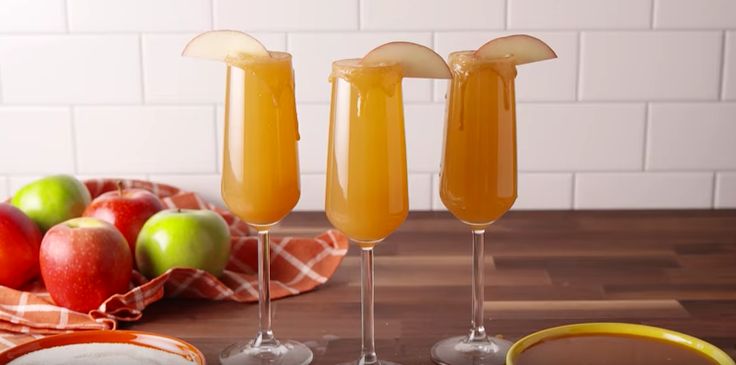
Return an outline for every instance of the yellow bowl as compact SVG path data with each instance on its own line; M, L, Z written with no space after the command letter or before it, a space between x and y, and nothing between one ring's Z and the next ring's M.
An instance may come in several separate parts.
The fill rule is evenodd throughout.
M733 361L725 352L713 345L697 338L681 333L665 329L644 325L621 323L582 323L550 328L529 335L516 342L509 350L506 361L506 365L514 365L516 360L521 353L530 347L544 340L575 335L607 334L630 335L656 339L680 345L702 354L721 365L736 365Z

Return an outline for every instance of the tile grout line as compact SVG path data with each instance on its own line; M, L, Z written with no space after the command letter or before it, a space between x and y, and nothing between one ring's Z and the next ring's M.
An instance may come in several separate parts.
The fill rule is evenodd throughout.
M363 2L362 0L358 0L357 5L357 22L358 28L357 26L358 31L362 30L363 28L362 20L363 6Z
M140 75L139 77L141 98L140 105L146 105L145 85L145 81L144 60L143 34L139 32L138 37L139 59L139 67Z
M575 88L575 101L577 102L581 101L582 91L582 73L583 69L582 62L583 35L583 33L581 30L577 35L578 44L577 51L577 68Z
M643 144L641 172L647 171L648 167L647 164L650 146L649 137L650 123L651 105L650 101L645 104L644 117Z
M690 105L709 104L718 103L720 100L658 100L654 101L640 100L623 100L619 101L607 100L591 100L577 101L573 100L523 101L517 101L517 105L552 105L575 106L585 105L589 106L602 105L640 105L644 103L673 103ZM153 101L146 103L146 106L168 108L203 108L212 106L213 102L159 102ZM71 105L70 104L48 103L6 103L1 104L5 107L30 108L59 108ZM124 103L107 103L79 104L80 107L115 108L137 107L141 106L141 103L129 102ZM421 101L417 100L415 101L405 101L404 105L413 106L440 106L445 104L442 100L433 100ZM297 105L329 106L329 101L297 101ZM734 100L722 100L728 104L734 104ZM214 103L218 106L224 106L224 103Z
M652 0L652 2L650 8L650 13L651 11L650 18L650 30L654 30L655 22L655 16L657 9L657 4L658 0Z
M439 177L439 173L431 173L431 183L430 187L431 189L431 205L433 211L440 211L441 203L441 199L439 196L439 186L440 182ZM435 195L435 188L437 192L437 195ZM437 179L434 177L437 176Z
M713 209L717 209L717 205L718 197L717 195L718 191L718 172L714 170L713 175L712 190L712 194L711 198L712 198L711 204L711 208Z
M434 211L435 210L434 205L434 193L433 195L434 189L434 175L433 173L429 173L429 179L430 177L429 186L429 197L430 211Z
M726 86L725 77L726 66L725 68L726 60L726 51L727 37L728 33L724 30L722 31L721 54L720 75L719 84L719 88L718 92L720 101L725 101L725 84Z
M576 172L572 172L572 179L571 188L572 192L571 197L571 204L570 209L573 210L577 210L576 204L576 200L577 180L577 174Z
M215 8L216 0L210 0L210 15L211 29L215 29Z
M510 0L505 0L505 13L504 30L509 30L510 14L511 16L510 5Z
M62 8L64 15L64 28L66 33L71 33L70 28L69 10L68 12L69 7L68 0L64 0L62 3Z

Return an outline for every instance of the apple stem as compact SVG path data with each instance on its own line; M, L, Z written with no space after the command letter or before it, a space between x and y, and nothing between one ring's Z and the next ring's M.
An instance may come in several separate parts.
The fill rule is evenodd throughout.
M123 194L123 184L122 180L117 180L116 182L117 190L120 196L124 195Z
M181 213L181 208L177 208L177 213Z

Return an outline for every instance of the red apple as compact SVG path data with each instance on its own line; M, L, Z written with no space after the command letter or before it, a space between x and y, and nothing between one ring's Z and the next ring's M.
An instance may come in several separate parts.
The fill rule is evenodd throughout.
M126 240L130 249L131 254L135 254L135 246L139 232L147 220L156 213L160 211L164 208L162 203L155 195L148 191L140 189L123 189L121 183L118 183L118 190L109 192L102 194L93 200L83 213L83 217L92 217L97 218L112 224L122 233Z
M84 217L69 220L52 227L43 238L40 249L40 264L41 274L51 297L57 304L79 312L86 312L99 307L102 302L114 294L127 292L132 272L132 256L124 237L113 225L95 218Z
M37 225L19 209L9 204L0 203L0 284L16 289L38 275L39 270L38 256L42 235Z

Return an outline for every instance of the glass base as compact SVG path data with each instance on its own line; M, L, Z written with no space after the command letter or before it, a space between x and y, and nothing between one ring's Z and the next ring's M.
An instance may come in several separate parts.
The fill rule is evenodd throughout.
M225 365L307 365L312 361L313 355L310 349L302 343L294 341L285 341L270 345L253 346L253 342L243 343L238 343L228 346L220 355L220 364Z
M509 341L497 338L489 337L482 341L469 342L467 336L459 336L442 340L436 343L431 350L431 360L437 364L444 365L505 365L507 352L513 344Z
M340 365L402 365L397 363L388 361L380 360L376 362L369 364L366 363L361 360L357 360L359 361L348 362L337 364Z

